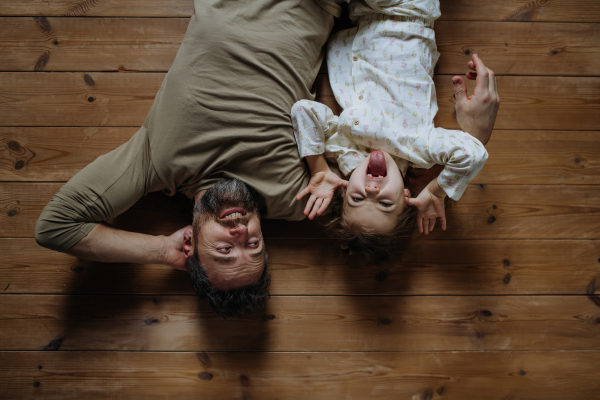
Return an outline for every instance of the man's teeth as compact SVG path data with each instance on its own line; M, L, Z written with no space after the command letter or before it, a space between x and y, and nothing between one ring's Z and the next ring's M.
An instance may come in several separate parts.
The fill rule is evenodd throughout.
M243 216L243 214L239 212L235 212L235 213L230 214L225 217L225 219L231 219L241 217Z

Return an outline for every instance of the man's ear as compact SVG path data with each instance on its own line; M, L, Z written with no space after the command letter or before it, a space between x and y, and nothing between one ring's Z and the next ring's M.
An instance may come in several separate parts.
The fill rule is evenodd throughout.
M188 258L192 255L194 250L193 247L193 242L192 240L193 236L193 232L192 228L189 228L184 231L183 244L183 251L186 258Z

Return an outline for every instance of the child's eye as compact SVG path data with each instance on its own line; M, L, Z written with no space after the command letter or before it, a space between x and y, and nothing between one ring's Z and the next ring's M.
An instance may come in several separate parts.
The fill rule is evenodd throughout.
M380 202L381 205L387 208L387 207L391 207L393 205L389 203Z
M360 198L354 197L351 199L355 202L360 202L363 200Z
M250 248L251 247L255 247L254 248L258 247L259 243L258 241L256 241L249 243Z

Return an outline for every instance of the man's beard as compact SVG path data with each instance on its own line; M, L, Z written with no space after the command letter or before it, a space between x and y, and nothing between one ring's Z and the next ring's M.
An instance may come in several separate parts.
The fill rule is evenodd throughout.
M212 219L223 225L232 226L239 224L246 224L256 214L258 214L258 207L253 190L248 185L237 179L223 179L218 181L215 185L206 191L203 196L199 199L194 208L194 220L199 217L202 223ZM246 214L241 218L229 220L220 217L220 213L229 208L239 208L244 209Z

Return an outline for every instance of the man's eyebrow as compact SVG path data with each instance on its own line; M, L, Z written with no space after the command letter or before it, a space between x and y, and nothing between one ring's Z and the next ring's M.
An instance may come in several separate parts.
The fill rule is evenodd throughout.
M237 260L237 257L229 256L222 256L216 255L209 253L210 258L215 261L218 262L225 262L229 263L234 261Z
M261 252L253 253L252 252L251 257L255 259L262 258L264 258L264 251L259 251Z

